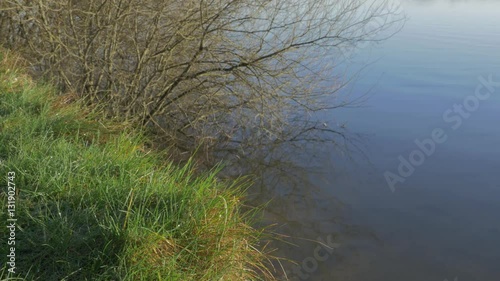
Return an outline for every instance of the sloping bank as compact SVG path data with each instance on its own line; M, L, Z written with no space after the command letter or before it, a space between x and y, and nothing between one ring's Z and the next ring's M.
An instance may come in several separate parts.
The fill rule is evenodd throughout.
M181 167L166 163L158 152L148 151L145 147L146 138L125 124L97 121L95 113L91 113L64 98L56 97L52 88L33 81L16 65L19 60L6 51L0 51L0 166L2 207L1 212L1 266L0 279L35 280L256 280L262 278L264 255L255 249L262 233L249 226L249 216L241 211L242 182L226 183L217 179L216 171L195 175L191 164ZM7 228L9 218L15 218L16 229ZM8 181L15 190L15 195L9 197ZM8 180L8 172L14 172L15 176ZM14 265L12 261L12 247L14 251Z

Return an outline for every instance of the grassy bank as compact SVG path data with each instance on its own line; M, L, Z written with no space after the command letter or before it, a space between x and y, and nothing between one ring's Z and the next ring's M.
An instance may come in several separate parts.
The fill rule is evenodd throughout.
M264 255L255 249L261 233L248 225L249 217L241 211L242 182L229 183L218 180L215 171L195 175L191 164L180 167L167 163L158 152L148 151L145 138L128 125L96 120L98 115L82 108L68 97L57 97L53 88L32 81L22 70L16 57L5 51L0 51L0 145L1 209L0 246L1 266L0 279L45 280L256 280L262 277ZM16 175L9 180L16 186L15 205L15 274L9 273L6 261L9 251L8 238L13 234L5 226L10 215L6 206L14 198L7 196L8 174L11 170Z

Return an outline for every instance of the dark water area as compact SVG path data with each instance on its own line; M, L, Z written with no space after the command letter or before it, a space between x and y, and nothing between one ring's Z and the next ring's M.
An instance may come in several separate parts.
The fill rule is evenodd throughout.
M388 40L361 48L346 58L353 74L360 70L358 78L344 91L355 94L368 94L366 99L358 108L336 109L319 118L331 119L331 123L346 123L355 140L356 148L349 153L321 143L312 144L307 151L290 148L283 152L290 166L265 170L263 183L249 190L256 203L271 201L266 208L265 221L275 223L274 231L290 236L272 246L279 247L275 255L296 261L298 265L283 260L289 280L391 281L430 281L457 280L500 281L500 1L404 1L399 4L409 18L402 30Z

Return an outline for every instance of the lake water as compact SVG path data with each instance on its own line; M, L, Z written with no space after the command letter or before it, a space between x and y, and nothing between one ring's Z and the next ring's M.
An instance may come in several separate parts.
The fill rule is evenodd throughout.
M289 243L274 243L280 249L274 254L297 261L299 266L286 261L282 262L291 280L393 281L453 281L500 281L500 1L403 1L401 7L409 18L404 28L389 40L359 50L351 59L351 69L362 69L358 78L346 91L354 93L368 93L368 99L358 108L331 111L334 122L346 122L358 148L351 153L343 154L329 146L318 145L309 159L298 159L302 169L287 170L281 180L267 182L257 190L252 190L258 202L274 199L266 208L266 219L276 223L275 231L291 236L283 239ZM332 244L333 250L320 247L317 240ZM425 149L419 148L415 141L426 143ZM385 176L391 173L392 190ZM398 173L398 166L407 160L406 166Z

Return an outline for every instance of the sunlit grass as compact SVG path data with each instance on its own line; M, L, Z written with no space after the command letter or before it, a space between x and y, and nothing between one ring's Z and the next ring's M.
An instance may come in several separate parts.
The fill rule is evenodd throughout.
M250 215L241 211L241 200L246 183L242 180L229 183L216 178L217 170L197 174L192 163L179 167L168 162L156 152L148 150L145 145L147 139L140 133L125 124L118 124L96 118L98 113L83 108L76 102L68 103L63 98L55 96L53 88L33 82L23 71L21 60L8 51L0 51L0 173L4 190L7 172L14 171L17 190L16 213L17 222L16 239L16 275L8 275L6 262L8 229L0 226L2 267L0 274L1 280L238 280L257 280L271 278L264 266L267 256L255 248L262 233L249 226ZM7 220L6 209L1 207L1 219L5 224ZM3 207L8 200L3 189L0 194Z

